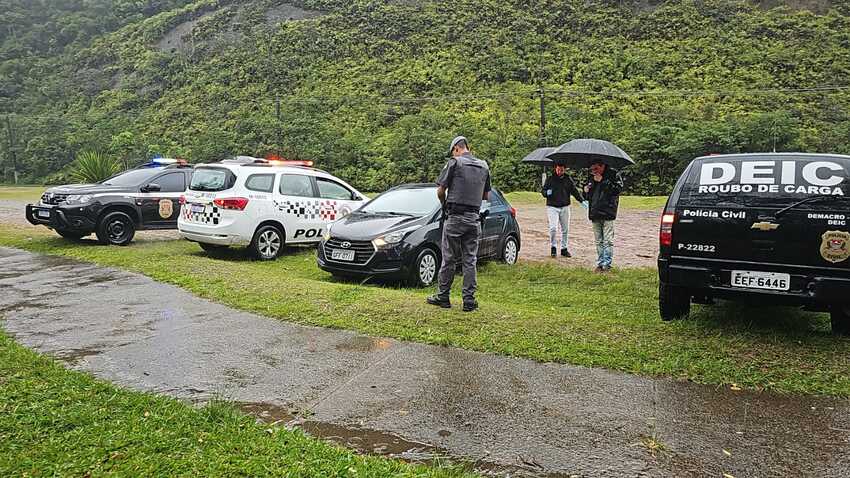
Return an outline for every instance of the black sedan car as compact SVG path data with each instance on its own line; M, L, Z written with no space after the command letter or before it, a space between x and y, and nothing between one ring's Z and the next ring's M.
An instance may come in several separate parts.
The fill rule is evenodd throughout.
M442 212L434 184L406 184L391 189L373 199L358 210L331 225L326 231L318 248L317 261L320 268L336 276L351 277L384 277L403 280L412 285L424 287L435 283L440 266L440 245L442 233ZM521 244L520 230L516 218L516 212L500 192L492 190L489 201L481 202L482 232L479 248L479 260L497 259L509 264L516 264Z

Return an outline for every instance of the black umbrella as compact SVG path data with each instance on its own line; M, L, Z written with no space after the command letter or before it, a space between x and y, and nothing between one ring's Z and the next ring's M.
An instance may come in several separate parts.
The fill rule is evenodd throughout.
M553 161L546 157L557 149L553 147L543 147L535 150L530 153L524 158L522 160L523 163L527 163L545 167L553 165Z
M629 155L617 146L607 141L595 139L576 139L560 146L546 157L553 160L555 164L560 164L575 169L588 168L593 163L603 163L614 169L619 169L635 164Z

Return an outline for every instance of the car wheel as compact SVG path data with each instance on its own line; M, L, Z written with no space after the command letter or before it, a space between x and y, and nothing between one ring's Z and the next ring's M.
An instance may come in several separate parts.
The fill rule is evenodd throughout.
M685 288L659 283L659 308L662 321L669 321L686 317L690 313L691 297Z
M850 336L850 306L844 305L846 306L834 306L831 312L831 329L833 334L837 336Z
M427 287L433 285L438 276L440 263L436 252L429 248L423 248L417 255L412 264L410 282L414 287Z
M518 257L518 253L519 249L517 240L514 237L510 236L506 239L502 252L501 260L508 265L512 265L516 264Z
M267 225L259 228L256 232L251 242L250 249L254 256L258 259L263 261L276 259L279 255L284 245L284 238L282 232L276 227L271 225Z
M228 246L224 245L211 244L207 243L199 242L199 246L205 251L210 253L217 252L221 251L228 248Z
M74 231L63 230L57 229L56 232L62 237L66 239L74 241L78 241L84 237L88 235L80 232Z
M135 233L135 224L131 217L125 213L116 211L106 214L100 221L96 233L99 242L103 244L125 246L131 242Z

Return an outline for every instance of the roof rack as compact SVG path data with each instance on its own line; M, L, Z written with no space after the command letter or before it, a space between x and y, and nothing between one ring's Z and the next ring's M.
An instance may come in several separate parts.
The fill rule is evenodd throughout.
M284 166L293 168L309 170L318 172L326 174L331 174L321 169L309 166L293 165L284 165Z
M220 163L227 164L268 164L267 160L250 156L236 156L231 158L227 158L220 161Z

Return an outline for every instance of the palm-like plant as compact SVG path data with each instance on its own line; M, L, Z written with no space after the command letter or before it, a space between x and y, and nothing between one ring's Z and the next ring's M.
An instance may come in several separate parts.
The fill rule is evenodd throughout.
M115 159L99 151L93 151L87 150L78 153L71 175L74 180L83 183L98 183L116 174L120 171L120 163Z

